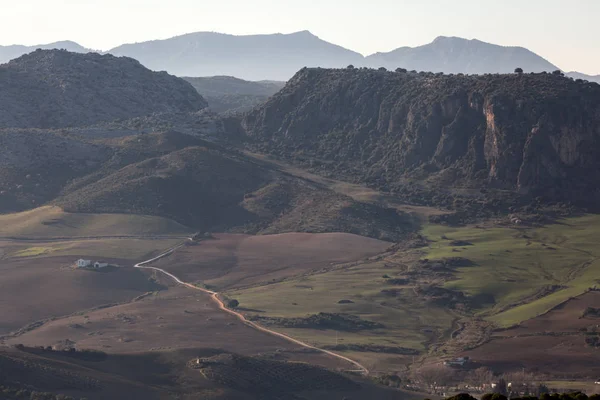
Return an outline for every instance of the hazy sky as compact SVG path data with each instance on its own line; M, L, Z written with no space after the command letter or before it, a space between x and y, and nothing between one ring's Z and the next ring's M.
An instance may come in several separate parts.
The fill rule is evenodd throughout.
M24 44L31 45L69 39L91 48L106 50L123 43L159 39L196 31L213 31L236 34L273 33L288 33L301 30L309 30L321 38L365 54L393 49L402 46L413 46L427 43L439 35L473 38L504 45L521 45L541 55L565 70L575 70L591 74L600 74L600 0L436 0L147 0L0 0L0 44Z

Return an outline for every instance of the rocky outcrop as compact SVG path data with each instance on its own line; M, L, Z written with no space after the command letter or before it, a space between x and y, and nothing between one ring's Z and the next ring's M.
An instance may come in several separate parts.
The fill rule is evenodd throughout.
M542 74L466 76L349 69L341 70L303 69L278 93L264 105L248 114L241 122L252 147L309 166L316 171L370 184L384 189L399 190L407 184L457 188L497 188L537 196L592 204L599 195L597 185L600 177L600 85L572 80L559 75Z
M157 113L178 112L194 112L206 107L207 103L188 82L163 72L158 73L148 70L135 60L123 57L119 58L109 55L71 53L63 50L39 50L0 66L0 127L39 128L57 128L92 125L99 122L126 119Z

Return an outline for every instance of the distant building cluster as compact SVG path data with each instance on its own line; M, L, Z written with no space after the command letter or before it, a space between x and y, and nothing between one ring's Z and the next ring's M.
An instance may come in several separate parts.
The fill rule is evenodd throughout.
M92 260L79 259L76 263L78 268L97 269L105 268L109 266L110 264L103 261L100 261L92 262Z

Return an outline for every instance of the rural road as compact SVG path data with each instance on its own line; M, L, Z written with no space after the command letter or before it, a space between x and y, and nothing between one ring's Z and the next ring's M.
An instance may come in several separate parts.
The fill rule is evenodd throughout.
M171 254L186 244L180 244L151 259L138 263L134 266L135 268L155 270L164 274L172 279L177 283L191 289L200 291L210 295L212 300L218 305L219 309L234 316L246 325L251 327L257 330L283 339L287 341L301 346L310 349L318 351L336 358L350 363L358 368L357 372L361 372L365 376L369 374L369 370L359 362L344 356L328 350L319 348L286 335L266 328L246 319L244 315L226 307L222 300L218 297L219 293L199 287L183 281L176 276L160 268L149 266L147 265Z

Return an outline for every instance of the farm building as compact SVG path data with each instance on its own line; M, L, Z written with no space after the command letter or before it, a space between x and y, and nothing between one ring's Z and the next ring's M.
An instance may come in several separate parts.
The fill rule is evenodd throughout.
M105 262L102 261L98 261L94 263L94 268L104 268L109 266L109 264Z
M84 268L89 267L92 263L92 261L90 260L79 259L78 261L77 259L77 267L80 268Z
M460 357L449 361L444 362L444 365L449 366L456 366L460 367L464 366L470 362L469 357Z
M101 269L110 266L110 264L106 262L102 261L99 261L93 262L90 260L80 259L76 261L76 264L78 268L95 269Z

